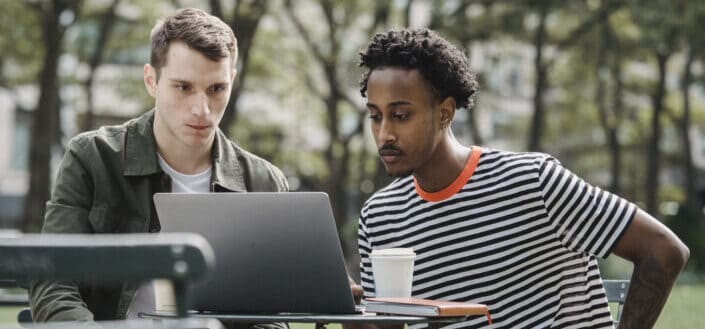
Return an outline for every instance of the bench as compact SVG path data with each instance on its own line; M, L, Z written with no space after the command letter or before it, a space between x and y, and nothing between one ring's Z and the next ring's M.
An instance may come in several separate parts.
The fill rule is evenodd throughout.
M182 318L187 316L188 302L187 284L201 278L214 267L214 256L212 248L202 236L190 233L167 233L157 234L141 233L137 234L31 234L6 237L0 237L0 279L7 283L13 280L73 280L79 282L100 282L104 283L125 282L140 282L153 279L168 279L173 283L175 296L177 316ZM195 328L196 322L209 328L213 325L196 319L191 319L181 324L188 324L187 328ZM121 320L105 326L121 326ZM46 324L53 328L58 324ZM178 327L178 321L172 324Z

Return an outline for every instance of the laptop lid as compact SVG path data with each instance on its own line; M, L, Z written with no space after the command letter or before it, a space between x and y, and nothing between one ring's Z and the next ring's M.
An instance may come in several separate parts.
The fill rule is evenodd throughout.
M190 296L194 309L200 311L238 313L321 313L342 314L355 313L355 307L348 281L341 246L327 194L319 192L253 192L249 193L210 193L194 194L158 193L153 196L163 232L194 232L203 235L214 248L216 269L202 281L192 285Z

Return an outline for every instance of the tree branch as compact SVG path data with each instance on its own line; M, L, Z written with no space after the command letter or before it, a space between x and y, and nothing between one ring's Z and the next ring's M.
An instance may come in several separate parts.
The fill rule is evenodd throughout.
M305 83L309 90L319 98L324 101L327 97L325 94L318 90L318 89L315 85L311 76L307 73L305 75Z
M285 0L285 11L293 23L295 27L303 39L308 48L310 49L314 56L319 62L324 63L327 61L321 50L316 46L308 32L304 27L302 23L296 15L293 9L292 5L291 0Z
M46 2L36 1L26 0L22 3L32 10L36 11L38 13L43 13L44 11L42 4Z
M390 10L391 5L389 1L376 1L375 4L374 19L367 32L367 36L373 36L378 27L383 24L387 25L386 24L389 18ZM413 0L409 0L409 6Z
M99 36L95 46L94 52L91 57L89 62L89 66L92 72L100 64L103 54L105 47L108 41L113 27L116 20L116 9L120 2L120 0L113 0L113 1L102 17L99 32Z
M352 139L356 136L360 135L363 132L365 119L367 113L364 111L359 111L358 114L358 119L357 124L355 128L351 133L347 135L342 137L341 142L345 145L347 146Z

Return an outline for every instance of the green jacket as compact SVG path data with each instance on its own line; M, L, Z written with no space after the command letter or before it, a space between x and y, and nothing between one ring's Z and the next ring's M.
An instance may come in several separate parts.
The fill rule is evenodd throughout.
M168 192L171 188L170 177L161 170L158 161L156 144L152 130L154 115L153 110L118 126L109 126L81 134L71 140L62 161L50 200L47 204L43 232L50 233L124 233L157 232L161 229L152 198L156 192ZM31 311L35 321L111 320L124 318L139 283L119 284L112 287L98 287L88 284L79 285L69 282L45 281L31 284L29 291ZM288 191L288 183L281 171L270 163L244 150L227 138L219 129L216 134L211 156L213 163L211 183L211 192Z

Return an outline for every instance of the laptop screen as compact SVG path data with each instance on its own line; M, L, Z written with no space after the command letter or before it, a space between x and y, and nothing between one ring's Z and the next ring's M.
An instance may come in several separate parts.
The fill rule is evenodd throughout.
M343 314L356 312L348 281L342 252L328 196L320 192L253 192L249 193L214 193L192 194L159 193L154 195L155 205L163 232L194 232L203 235L214 248L216 263L215 270L204 280L193 285L190 296L195 310L200 311L234 313L320 313Z

